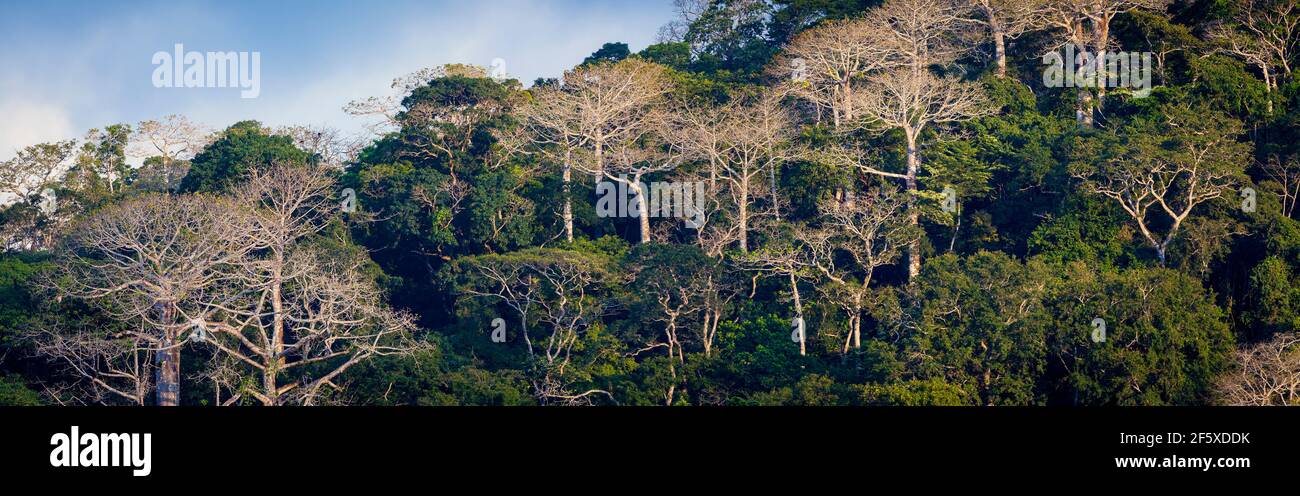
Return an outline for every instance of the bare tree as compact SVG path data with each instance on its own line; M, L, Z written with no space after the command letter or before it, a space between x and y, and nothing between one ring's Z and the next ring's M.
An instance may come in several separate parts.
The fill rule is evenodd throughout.
M148 120L139 122L127 154L137 158L145 158L156 156L161 158L162 184L166 191L175 191L188 171L185 161L190 159L212 141L213 135L211 130L180 115L169 115L159 120Z
M780 237L759 249L743 254L734 260L741 269L756 272L756 277L764 275L780 277L788 281L791 300L793 304L795 320L806 323L802 296L798 283L812 278L814 269L809 255L802 245L786 237ZM806 355L806 330L798 335L800 352L801 356ZM751 286L751 298L756 287ZM796 230L804 227L796 225Z
M652 196L646 184L642 180L649 174L673 170L677 167L679 156L650 136L643 136L631 142L625 141L612 143L608 150L606 164L598 169L591 168L589 163L580 163L578 169L585 173L600 176L613 182L608 184L612 187L614 182L624 185L632 195L640 228L640 242L644 244L651 242L651 235L649 218L651 210Z
M1300 169L1292 156L1282 159L1275 155L1273 155L1259 165L1268 177L1278 182L1281 189L1281 195L1283 214L1289 217L1293 215L1297 202L1300 198Z
M1109 50L1111 45L1110 24L1117 15L1140 9L1164 10L1171 0L1060 0L1043 3L1040 10L1041 20L1047 27L1061 30L1065 35L1065 42L1080 48L1090 49L1095 56L1093 73L1099 75L1107 74L1105 57L1099 56ZM1105 84L1096 87L1097 96L1095 106L1092 89L1082 87L1077 89L1076 108L1076 118L1081 127L1093 127L1095 110L1101 107L1105 96Z
M889 0L880 7L867 12L864 21L879 31L876 37L887 55L898 64L907 67L913 72L920 72L932 65L950 64L969 49L969 44L963 42L961 35L967 30L970 17L970 6L955 0Z
M1005 77L1007 68L1006 44L1008 40L1013 40L1043 24L1043 4L1048 0L967 0L979 15L971 19L984 27L994 46L994 58L996 73L999 77Z
M876 268L893 263L901 253L901 247L909 245L919 236L918 229L900 221L902 212L907 208L907 199L892 187L873 191L850 202L823 201L822 208L824 219L822 228L804 230L796 235L807 250L809 266L820 272L826 283L816 286L820 292L843 310L848 318L849 327L842 349L847 352L851 344L853 348L861 348L861 321Z
M1083 180L1085 189L1115 201L1135 223L1143 236L1156 251L1161 264L1165 265L1167 249L1194 208L1201 204L1225 195L1239 182L1249 155L1249 145L1236 141L1243 131L1241 123L1217 112L1184 108L1170 108L1158 125L1164 125L1169 131L1158 135L1148 127L1122 130L1127 142L1104 142L1099 145L1112 149L1100 154L1090 153L1075 165L1072 175ZM1156 231L1148 217L1154 212L1164 215L1168 226L1163 234Z
M871 77L870 91L860 94L862 113L881 129L902 131L906 145L906 170L901 173L888 172L868 166L856 160L862 156L857 153L840 153L827 155L830 159L875 175L902 180L909 195L915 195L918 190L918 174L922 166L920 141L925 131L965 121L994 112L984 98L982 88L976 84L938 77L925 70L915 71L910 68L899 68ZM911 279L919 274L921 263L919 241L915 241L908 247L908 274ZM920 212L912 205L909 209L909 220L912 225L918 225Z
M661 348L666 351L670 376L673 380L665 392L666 405L673 405L679 381L678 368L686 362L685 352L688 345L698 345L707 358L712 356L719 325L730 302L737 295L725 274L720 271L721 261L694 251L668 250L674 257L670 259L656 258L633 263L630 268L635 290L651 308L648 318L655 326L662 326L663 335L652 339L647 345L629 354L633 356Z
M574 236L571 185L574 165L585 155L587 141L582 129L579 106L571 88L554 86L532 89L533 99L518 109L521 125L518 132L498 135L499 141L512 153L537 154L549 162L558 164L561 170L563 193L562 215L565 240L572 243Z
M80 298L92 303L119 322L133 323L123 338L147 345L150 351L157 354L156 381L158 406L178 405L182 335L192 331L189 319L198 315L215 295L215 289L231 278L221 267L237 262L251 246L245 225L239 225L245 216L229 201L194 196L147 196L104 209L78 225L62 246L59 268L50 285L62 297Z
M797 94L822 108L830 109L833 122L836 127L855 118L853 93L857 82L867 74L899 63L887 45L884 32L872 17L843 20L831 20L801 32L794 37L769 72L778 76Z
M420 346L410 339L414 326L412 317L386 308L380 291L363 273L361 258L324 253L303 243L322 230L327 220L339 213L331 196L333 182L324 168L278 163L264 170L250 172L250 179L234 192L239 203L251 207L243 235L255 241L254 248L233 264L232 278L219 300L210 301L192 321L213 334L210 344L220 353L231 356L257 379L257 385L230 392L228 404L249 396L268 406L290 403L314 404L325 390L340 388L335 379L354 365L375 356L408 354Z
M707 178L710 194L716 195L719 190L719 175L720 163L724 161L727 150L726 136L721 132L724 114L715 106L682 101L676 101L667 115L669 120L663 130L666 138L683 153L683 159L707 163Z
M351 101L344 106L342 110L351 115L372 120L367 126L373 134L379 136L400 128L399 116L402 110L401 101L418 87L426 85L433 79L450 75L466 75L470 77L482 77L487 74L481 68L452 64L442 66L426 68L395 78L390 85L391 91L388 95L369 97L364 99Z
M669 373L672 380L664 394L665 404L669 406L673 405L677 388L679 384L677 369L680 365L685 363L685 346L681 335L704 310L699 297L693 286L678 284L674 281L665 281L660 278L653 278L642 285L647 294L658 306L656 315L653 320L663 325L663 341L655 340L644 347L631 353L631 357L641 353L663 347L667 353ZM646 267L636 267L633 274L640 279Z
M589 404L593 395L604 395L613 399L609 392L592 388L579 392L574 389L575 380L569 372L575 358L575 347L584 333L606 313L607 303L601 287L611 276L598 259L579 253L560 250L536 249L504 255L490 255L469 261L470 281L461 287L464 294L503 304L516 312L520 326L520 333L532 361L534 394L542 404Z
M365 145L361 139L344 136L339 129L326 126L313 126L295 125L280 128L275 130L276 134L290 137L296 146L316 157L320 164L335 170L342 170L346 164L354 160Z
M1264 79L1266 91L1270 93L1268 112L1273 112L1272 94L1280 87L1279 80L1284 77L1289 79L1292 71L1291 60L1300 49L1300 7L1294 0L1235 0L1235 5L1238 10L1230 23L1217 23L1207 31L1209 37L1220 45L1220 50L1240 58L1259 69Z
M1291 332L1279 334L1267 341L1234 352L1237 367L1233 371L1223 376L1217 381L1216 390L1220 403L1237 406L1300 406L1300 338L1300 334Z
M155 349L151 342L140 337L147 332L117 332L87 329L83 327L67 328L54 321L39 321L24 331L23 338L32 344L36 355L49 359L55 368L69 375L73 379L65 383L45 384L47 395L60 404L100 404L104 405L124 403L141 406L146 404L153 389Z
M656 38L659 43L683 41L692 23L697 19L709 8L710 0L673 0L674 9L676 17L660 28Z
M716 172L710 171L710 181L722 180L735 212L735 237L742 250L748 250L753 213L750 207L756 197L771 198L772 214L779 216L776 179L779 167L807 155L808 150L795 142L797 130L788 110L781 105L779 92L767 91L755 95L737 95L728 103L715 110L717 119L705 119L696 112L685 117L679 117L678 122L687 121L687 126L675 126L675 131L669 133L676 147L689 151L696 157L707 158ZM763 175L768 176L768 186L762 188Z
M64 173L69 165L68 161L76 147L76 140L43 143L26 147L18 152L15 158L7 161L0 161L0 194L9 194L23 201L30 200L33 196L58 180L60 175Z
M662 66L631 57L617 63L600 63L580 67L566 73L562 85L575 97L571 100L578 119L577 131L590 151L592 163L587 168L598 172L605 166L607 149L614 143L631 141L651 131L656 122L652 120L655 111L661 107L664 96L671 90L671 84Z
M662 66L637 59L628 59L615 63L600 63L581 66L566 73L560 86L534 90L535 99L521 109L527 139L542 148L547 159L559 163L562 173L565 201L563 215L566 240L573 239L573 221L570 186L573 168L577 167L601 180L608 160L609 149L619 143L631 143L653 130L664 95L670 90L670 83Z

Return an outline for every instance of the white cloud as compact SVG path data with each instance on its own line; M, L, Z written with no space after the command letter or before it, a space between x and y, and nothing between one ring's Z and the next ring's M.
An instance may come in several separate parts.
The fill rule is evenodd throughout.
M77 132L65 110L57 104L25 100L8 96L0 103L0 116L4 116L0 121L0 160L6 160L13 157L19 149L36 143L69 139L76 136Z
M671 17L671 5L648 6L635 1L586 4L514 1L492 2L447 2L407 4L380 23L371 22L289 38L260 38L241 27L241 15L214 8L170 6L160 11L120 11L59 42L59 48L0 53L3 66L25 68L0 77L0 114L8 118L0 126L0 154L41 141L79 137L88 129L118 122L132 123L177 112L219 130L239 120L255 119L272 126L296 124L326 125L358 133L365 123L341 111L350 100L388 94L391 80L419 69L449 63L489 65L495 57L505 59L509 75L528 85L537 77L557 77L606 42L627 42L635 52L650 43L659 27ZM237 90L198 88L154 88L148 83L153 67L147 64L154 51L171 47L174 42L185 42L188 50L257 50L262 52L261 97L241 100ZM205 24L186 26L184 19L205 18ZM298 29L309 30L312 21L306 19Z

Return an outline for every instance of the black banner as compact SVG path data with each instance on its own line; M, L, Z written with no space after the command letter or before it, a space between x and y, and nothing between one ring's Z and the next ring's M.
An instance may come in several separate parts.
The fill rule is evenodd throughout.
M425 480L490 481L494 484L535 484L559 475L576 480L597 477L649 482L648 477L720 477L716 472L735 466L756 477L853 474L857 477L895 477L903 473L931 474L940 480L959 475L1061 477L1084 485L1117 478L1189 482L1239 478L1253 480L1289 474L1298 464L1300 410L1225 408L802 408L660 409L640 408L284 408L272 409L150 408L2 408L4 480L97 482L151 485L166 481L211 481L244 484L252 479L297 486L371 481L389 483ZM111 451L134 441L136 451L113 462Z

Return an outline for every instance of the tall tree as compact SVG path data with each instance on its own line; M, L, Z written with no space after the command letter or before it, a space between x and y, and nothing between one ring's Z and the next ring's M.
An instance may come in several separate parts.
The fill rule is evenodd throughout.
M1265 88L1270 94L1267 111L1273 112L1273 99L1271 93L1278 91L1280 78L1291 78L1293 60L1300 48L1300 7L1292 0L1234 0L1233 4L1237 11L1229 22L1216 23L1207 30L1209 37L1220 45L1220 50L1240 58L1259 69L1264 80Z
M867 304L876 269L894 262L901 252L901 247L909 245L920 233L901 219L908 200L894 188L882 188L857 197L851 202L828 201L822 204L823 224L821 228L802 231L797 235L809 253L809 263L826 281L816 288L843 310L848 319L848 327L842 348L843 352L861 347L861 332L863 312Z
M1013 40L1042 24L1042 4L1048 0L968 0L979 14L971 19L984 27L994 46L994 61L996 69L995 75L1005 78L1007 69L1007 40Z
M678 118L678 127L668 133L676 146L698 157L708 158L710 165L710 181L722 180L735 214L735 238L742 250L748 250L753 213L750 206L757 196L770 199L770 214L780 216L776 178L781 166L808 155L808 150L796 142L797 132L793 118L781 102L781 92L766 90L752 94L736 93L731 101L712 111L715 118L709 118L704 110L689 110ZM762 186L765 174L769 184Z
M88 301L119 322L128 323L123 338L135 343L147 343L147 349L157 355L156 379L157 405L177 406L180 397L181 347L186 343L182 338L194 332L193 320L201 315L205 306L222 301L218 287L230 282L231 274L221 269L235 263L254 246L247 234L246 218L231 201L193 196L148 196L104 209L79 224L61 247L59 269L50 283L59 295ZM71 353L79 348L68 346L50 348ZM70 337L65 343L77 343L82 340Z
M918 179L921 168L921 140L925 132L946 125L962 122L993 112L986 101L982 90L977 84L937 77L926 70L918 71L903 67L872 77L869 91L860 94L860 107L865 115L884 130L902 130L906 147L906 170L901 173L884 171L864 164L854 158L856 154L841 154L840 157L849 157L848 165L878 176L902 180L909 195L915 196L919 190ZM920 240L911 242L908 249L908 278L914 278L921 270ZM919 212L914 203L908 210L909 222L913 225L919 225Z
M180 115L169 115L159 120L149 120L138 122L129 154L138 158L160 157L161 185L165 191L175 191L188 172L188 166L186 162L211 142L212 134L208 129Z
M835 127L854 119L854 87L864 76L877 70L897 64L899 60L890 53L883 37L883 32L872 18L858 18L845 20L831 20L797 34L786 47L772 71L782 80L788 82L796 93L823 108L829 108Z
M1061 30L1066 36L1066 42L1075 45L1079 50L1088 49L1095 55L1093 74L1102 75L1107 74L1105 57L1097 56L1106 52L1112 47L1111 23L1118 15L1141 9L1163 11L1171 0L1063 0L1047 2L1042 5L1042 20L1047 26ZM1096 97L1094 102L1093 88L1081 87L1077 89L1076 106L1076 119L1081 127L1089 128L1094 125L1095 111L1104 104L1105 84L1095 87Z
M522 114L524 125L528 130L526 137L547 151L550 159L560 163L564 188L564 207L563 215L566 240L573 241L573 220L570 185L573 168L579 167L599 180L603 177L610 147L619 143L631 143L650 132L656 124L654 116L661 107L671 85L662 66L633 58L614 63L600 62L581 66L566 73L561 86L537 89L531 105L525 106Z
M356 254L331 252L310 241L340 212L332 194L334 183L326 171L319 167L277 163L265 170L251 170L248 181L238 186L232 197L249 208L242 232L234 233L253 241L252 248L230 264L231 283L223 288L222 300L205 305L193 324L211 332L215 349L231 359L241 377L251 378L229 395L228 405L249 396L264 405L316 404L331 390L342 389L337 378L350 368L372 357L409 354L420 346L410 339L414 326L411 316L388 309L376 284L365 274L362 259Z
M128 175L129 167L126 158L126 151L129 144L132 130L128 124L115 124L107 126L102 130L96 129L89 131L83 143L80 161L88 169L93 172L107 184L110 193L116 193L118 183L124 181Z
M1241 123L1219 112L1201 108L1171 105L1163 107L1157 115L1137 117L1119 129L1104 132L1095 139L1079 139L1071 169L1074 176L1083 180L1086 190L1113 200L1131 219L1156 253L1161 265L1165 264L1169 245L1177 237L1179 230L1197 206L1228 194L1241 182L1250 154L1250 145L1237 140L1244 130ZM1153 224L1152 214L1164 220L1159 224ZM1166 226L1162 234L1157 230L1156 225Z

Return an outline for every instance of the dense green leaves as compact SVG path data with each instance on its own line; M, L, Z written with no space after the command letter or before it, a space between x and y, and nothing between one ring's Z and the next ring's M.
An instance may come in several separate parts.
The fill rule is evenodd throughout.
M1300 331L1300 225L1293 217L1300 190L1300 83L1287 71L1262 72L1260 63L1229 51L1211 34L1221 20L1238 29L1242 2L1195 2L1120 14L1110 26L1110 45L1154 55L1151 96L1109 90L1092 127L1075 120L1076 89L1043 87L1041 53L1062 41L1060 32L1040 26L1008 42L1009 76L997 76L985 56L993 40L946 36L970 50L917 69L961 81L984 94L975 118L927 126L918 137L919 184L889 196L878 193L906 185L906 137L861 120L832 118L831 106L869 103L870 70L847 78L860 102L835 101L786 80L782 49L800 32L879 8L878 0L724 0L697 3L655 43L635 52L624 42L604 43L580 65L619 64L662 71L671 88L644 108L634 144L601 143L603 164L667 161L642 178L646 183L707 183L703 230L656 218L644 244L635 218L602 218L596 210L593 137L577 129L597 120L632 125L595 111L550 113L573 119L546 123L546 134L523 138L537 122L521 117L547 93L571 96L583 86L550 74L528 89L476 67L456 64L416 74L380 113L390 126L331 174L355 195L356 205L304 243L328 259L369 259L358 270L383 289L386 302L417 315L424 349L360 363L335 380L334 403L386 405L1186 405L1219 402L1215 386L1244 366L1240 352ZM194 156L177 192L160 156L127 166L131 126L113 125L91 132L67 174L51 185L62 201L49 213L29 197L0 210L0 404L36 404L71 398L78 377L63 364L39 355L28 335L39 330L111 340L127 323L76 300L50 301L42 282L56 265L49 255L67 226L143 194L220 194L272 164L320 161L320 156L251 120L230 125ZM212 405L210 373L220 365L205 347L186 346L183 404ZM764 93L791 119L778 144L761 140L777 113L714 123L725 105ZM790 156L730 187L726 160L737 155L778 152ZM911 280L898 252L917 237L924 264ZM734 230L743 187L749 241L742 249ZM665 128L694 120L696 135ZM873 220L872 213L891 205L900 213ZM92 397L79 402L122 404L123 400ZM566 205L574 240L565 237ZM874 224L890 234L862 233Z

